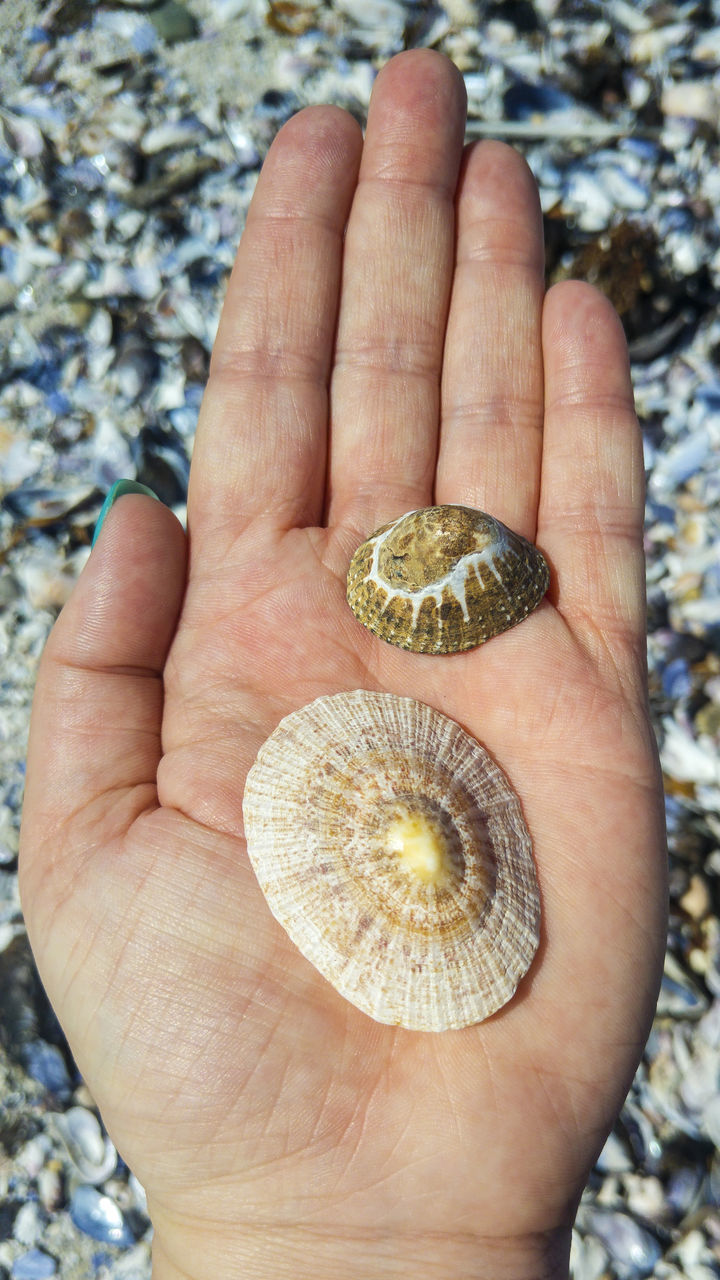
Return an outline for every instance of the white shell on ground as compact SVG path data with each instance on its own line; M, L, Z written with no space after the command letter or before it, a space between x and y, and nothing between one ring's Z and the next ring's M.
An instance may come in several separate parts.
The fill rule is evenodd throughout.
M539 898L529 836L517 795L486 751L456 723L424 704L387 694L358 690L321 698L284 718L262 747L245 783L244 817L249 856L271 910L300 950L345 998L379 1022L425 1031L458 1028L483 1020L510 1000L532 961L539 939Z

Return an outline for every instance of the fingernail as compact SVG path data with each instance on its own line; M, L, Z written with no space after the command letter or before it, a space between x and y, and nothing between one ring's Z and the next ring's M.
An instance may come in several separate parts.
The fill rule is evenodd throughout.
M114 483L107 495L100 512L95 528L91 545L91 550L95 545L104 522L110 509L119 498L127 494L143 494L151 497L159 501L152 489L136 481L124 479L120 479Z

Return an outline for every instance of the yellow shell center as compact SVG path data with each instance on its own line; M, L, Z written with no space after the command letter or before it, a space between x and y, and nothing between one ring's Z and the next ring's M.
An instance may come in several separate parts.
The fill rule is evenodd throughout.
M414 813L407 807L401 806L387 827L385 845L387 852L396 856L405 872L427 885L441 887L448 884L453 878L453 861L446 836L432 816L424 813Z

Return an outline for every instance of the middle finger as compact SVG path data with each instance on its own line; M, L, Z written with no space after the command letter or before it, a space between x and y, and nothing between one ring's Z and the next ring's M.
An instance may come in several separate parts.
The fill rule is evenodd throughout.
M454 196L462 150L465 116L465 92L462 78L448 59L425 49L397 56L379 75L372 96L358 185L347 228L335 365L332 379L328 524L367 536L378 523L431 501L437 439L440 369L454 255Z

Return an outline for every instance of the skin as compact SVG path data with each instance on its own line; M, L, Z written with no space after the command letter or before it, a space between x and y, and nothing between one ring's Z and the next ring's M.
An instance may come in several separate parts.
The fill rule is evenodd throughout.
M152 499L126 495L114 507L41 659L32 727L21 857L21 890L32 944L48 992L115 1143L145 1186L155 1230L154 1279L409 1276L536 1280L566 1276L570 1228L582 1188L633 1077L652 1017L664 949L666 888L661 789L646 700L642 458L622 330L610 305L587 285L568 281L543 296L542 226L536 187L522 158L490 140L463 149L465 106L461 77L440 54L418 50L395 57L376 79L365 138L349 114L327 106L296 115L276 137L258 183L223 311L193 457L186 537L173 514ZM513 1001L483 1025L436 1035L377 1025L344 1001L297 952L269 913L245 856L241 802L245 775L261 743L285 714L322 694L360 687L412 695L456 719L488 747L519 793L533 839L544 915L540 953ZM444 658L404 653L367 634L344 603L344 580L352 550L377 524L435 500L485 508L543 548L551 566L551 592L531 618L477 650Z

